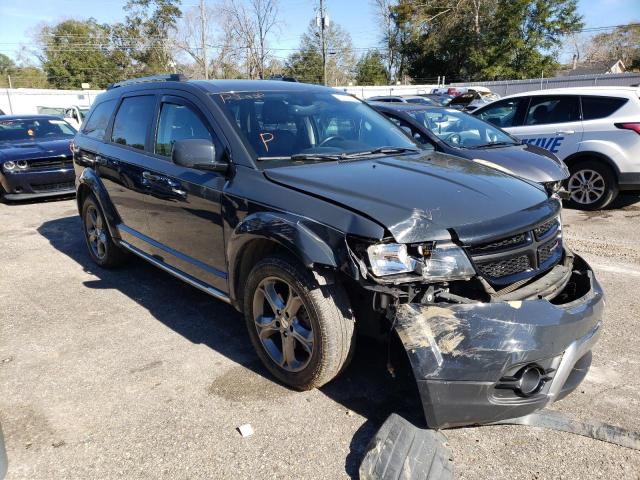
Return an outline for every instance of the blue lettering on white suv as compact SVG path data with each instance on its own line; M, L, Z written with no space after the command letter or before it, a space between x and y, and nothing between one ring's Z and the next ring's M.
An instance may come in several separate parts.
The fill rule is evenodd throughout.
M553 153L557 153L565 137L559 136L555 136L553 137L546 137L526 138L522 139L522 142L528 144L533 144L540 147L547 149Z

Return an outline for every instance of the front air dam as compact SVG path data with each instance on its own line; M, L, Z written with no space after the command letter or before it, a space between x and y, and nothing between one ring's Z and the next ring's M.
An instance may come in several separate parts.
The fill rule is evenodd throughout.
M416 379L428 426L434 429L488 423L523 416L542 408L574 390L586 375L591 361L591 349L599 337L604 303L603 292L588 264L576 255L571 279L565 288L579 292L562 305L544 299L502 302L455 304L406 304L396 307L395 328L405 348ZM519 376L533 368L540 372L541 386L528 395L519 390ZM576 285L583 285L582 291L576 290Z

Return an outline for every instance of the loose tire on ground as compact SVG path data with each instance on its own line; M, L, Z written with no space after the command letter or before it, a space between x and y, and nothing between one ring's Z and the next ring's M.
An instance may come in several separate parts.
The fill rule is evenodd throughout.
M269 371L281 382L298 390L307 390L319 387L330 381L340 373L349 361L355 344L355 323L348 299L342 287L337 284L319 286L311 272L291 258L279 255L266 258L258 262L248 275L244 290L244 315L251 341L260 359Z

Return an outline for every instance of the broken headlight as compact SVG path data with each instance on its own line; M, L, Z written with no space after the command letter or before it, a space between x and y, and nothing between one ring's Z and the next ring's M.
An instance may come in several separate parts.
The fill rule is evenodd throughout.
M468 257L462 248L450 242L436 242L417 246L410 246L392 243L371 245L367 248L367 252L372 273L377 276L385 276L397 274L414 272L421 275L425 280L434 281L445 281L467 279L475 275L475 271Z
M373 274L377 276L384 276L403 273L413 272L416 267L416 259L409 256L407 246L403 244L388 243L384 244L375 244L368 247L367 252Z

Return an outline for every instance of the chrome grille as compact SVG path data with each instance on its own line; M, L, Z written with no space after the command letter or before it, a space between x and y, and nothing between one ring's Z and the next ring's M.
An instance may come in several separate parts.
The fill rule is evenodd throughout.
M479 274L486 278L491 284L503 286L535 276L552 267L562 258L562 244L560 223L558 217L553 217L527 231L470 246L468 250Z

